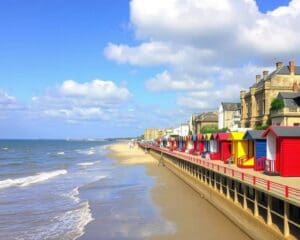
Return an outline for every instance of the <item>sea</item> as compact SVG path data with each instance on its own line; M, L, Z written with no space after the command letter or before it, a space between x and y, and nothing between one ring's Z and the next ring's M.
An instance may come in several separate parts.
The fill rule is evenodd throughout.
M172 231L173 226L161 218L158 210L151 201L150 190L155 180L147 175L143 166L124 167L108 157L107 147L114 141L96 140L0 140L0 239L11 240L66 239L71 240L83 237L88 226L97 223L96 239L142 239L159 233L163 234ZM91 236L95 236L94 232Z

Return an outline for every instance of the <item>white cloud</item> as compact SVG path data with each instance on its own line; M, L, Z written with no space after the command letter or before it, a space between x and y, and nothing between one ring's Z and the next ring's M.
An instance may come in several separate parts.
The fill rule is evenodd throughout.
M255 81L255 74L262 74L262 70L275 70L275 61L282 61L286 62L291 59L296 60L300 53L298 45L300 38L298 27L300 20L300 0L292 0L287 7L280 7L272 11L265 13L260 12L254 0L187 0L183 1L175 0L131 0L130 5L130 22L133 27L135 35L141 43L134 46L110 43L104 50L106 57L119 63L140 66L150 66L154 65L163 66L164 70L157 73L150 79L146 79L145 88L151 91L173 91L177 98L177 106L187 109L215 109L221 101L239 101L240 90L249 88Z
M24 107L19 103L18 102L15 97L10 95L6 92L0 89L0 111L18 110L22 110Z
M90 82L83 83L79 83L75 81L71 80L65 80L62 84L58 89L59 93L63 96L68 97L79 97L89 99L100 100L104 100L109 102L126 100L130 96L128 89L121 87L116 86L112 81L105 81L96 79Z
M215 57L213 51L209 49L200 49L190 46L184 46L167 42L151 42L153 41L143 43L139 46L133 47L121 44L118 45L110 43L108 45L104 50L105 56L109 59L114 60L119 63L127 63L133 65L141 66L158 65L164 64L165 65L172 65L179 66L183 64L195 64L195 61L204 62Z
M121 109L120 109L123 104L127 103L130 97L130 93L127 88L118 86L113 81L95 80L89 82L81 83L71 80L67 80L55 88L49 90L42 95L33 97L32 100L31 109L35 111L42 116L46 117L61 118L70 121L101 121L110 120L117 117Z
M178 105L183 107L185 108L202 111L206 111L217 110L218 107L221 101L231 101L238 102L239 100L239 95L240 91L242 88L240 85L236 84L230 84L221 89L216 90L204 91L192 91L178 97L177 102Z
M154 78L150 79L146 82L146 88L153 91L168 90L184 90L182 91L191 90L197 90L208 89L212 87L213 85L211 81L207 80L196 79L196 78L190 75L186 74L176 74L176 76L172 76L168 71L164 71L164 72L157 74Z

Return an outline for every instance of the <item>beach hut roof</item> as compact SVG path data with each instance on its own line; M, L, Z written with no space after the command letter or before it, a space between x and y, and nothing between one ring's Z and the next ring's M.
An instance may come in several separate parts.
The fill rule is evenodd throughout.
M264 138L263 136L262 138L262 133L265 131L261 130L249 130L245 133L244 138L244 139L249 140L265 139Z
M217 139L222 140L226 140L230 137L230 133L218 133L217 135Z
M217 138L218 133L213 133L211 137L212 140L216 140Z
M277 137L299 137L300 139L300 127L292 127L274 126L270 126L268 129L263 132L262 136L265 137L267 136L270 131L274 133Z
M230 135L229 139L232 140L243 140L243 137L245 133L243 132L231 132Z
M211 135L211 133L207 133L205 138L206 140L210 140L211 138L212 133Z

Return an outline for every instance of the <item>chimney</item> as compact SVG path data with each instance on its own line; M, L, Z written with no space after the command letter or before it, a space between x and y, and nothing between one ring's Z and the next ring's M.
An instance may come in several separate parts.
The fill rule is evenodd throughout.
M258 83L260 81L261 77L261 75L256 75L256 83Z
M267 75L268 77L269 71L265 70L264 70L263 73L263 78L266 79Z
M289 66L290 74L294 74L295 72L295 62L294 61L290 61L289 64Z
M283 62L277 62L276 65L276 70L280 69L283 65Z

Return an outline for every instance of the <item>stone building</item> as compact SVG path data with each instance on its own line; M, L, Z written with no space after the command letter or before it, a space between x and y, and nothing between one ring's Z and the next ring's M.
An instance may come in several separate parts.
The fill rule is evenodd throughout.
M270 122L270 108L272 100L276 98L279 92L293 92L295 86L299 86L300 80L300 66L295 66L294 61L290 61L288 66L284 66L282 62L276 62L276 68L271 74L267 71L263 71L263 76L257 75L255 84L251 86L248 92L244 91L240 91L241 107L241 127L254 127L266 124Z
M240 103L236 103L222 102L219 107L218 116L218 129L222 129L226 128L231 129L236 129L240 127L240 119L241 115L240 112L241 108L241 104Z
M295 89L295 92L281 92L279 93L277 98L283 101L283 108L274 110L271 110L271 115L270 115L272 123L272 125L285 126L300 126L300 92Z
M160 138L164 135L164 131L163 129L153 128L149 128L144 130L144 139L147 140L153 140L159 138Z
M200 133L201 128L205 126L218 126L218 116L217 112L206 112L198 115L195 115L193 121L193 134L197 134Z

